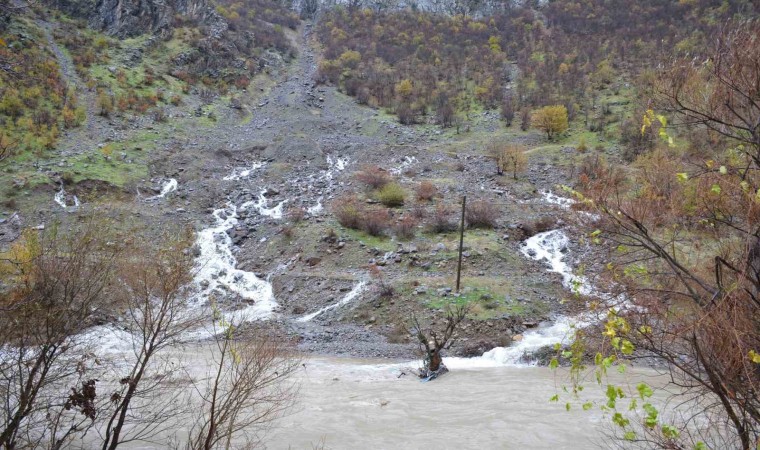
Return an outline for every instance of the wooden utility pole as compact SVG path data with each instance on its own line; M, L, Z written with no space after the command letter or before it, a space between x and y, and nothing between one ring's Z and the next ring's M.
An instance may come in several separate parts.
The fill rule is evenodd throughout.
M460 287L461 271L463 248L463 240L465 221L466 195L462 198L462 206L460 226L460 231L459 252L457 272L456 287L456 292L459 293Z

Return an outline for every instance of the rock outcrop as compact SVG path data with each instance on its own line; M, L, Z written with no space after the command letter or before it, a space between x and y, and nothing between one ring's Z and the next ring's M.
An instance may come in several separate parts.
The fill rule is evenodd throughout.
M210 25L212 29L217 28L221 25L226 29L226 23L209 4L208 0L51 0L50 5L72 16L87 20L90 27L119 38L126 38L148 33L160 36L164 36L168 34L178 18L184 22L194 22Z
M202 21L217 17L215 13L206 0L98 0L95 13L89 17L90 27L102 30L111 35L122 38L135 36L145 33L152 33L158 35L165 35L170 32L176 16L181 16L183 20Z

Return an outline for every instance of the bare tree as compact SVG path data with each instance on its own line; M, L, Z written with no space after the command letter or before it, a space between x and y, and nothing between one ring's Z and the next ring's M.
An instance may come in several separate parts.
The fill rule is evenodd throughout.
M756 19L730 24L726 31L718 36L710 58L704 61L678 60L661 76L655 86L655 107L675 114L679 120L676 125L689 126L698 125L703 126L717 133L747 145L747 154L753 161L754 165L760 167L760 91L760 85L757 80L760 72L760 22Z
M666 367L684 415L669 424L660 423L656 413L634 433L624 421L617 422L628 435L624 441L645 448L735 448L754 449L760 437L760 313L760 209L757 198L760 186L760 110L758 103L760 69L760 31L755 21L726 32L719 38L713 55L705 64L680 61L660 75L654 103L673 113L677 124L697 130L706 128L731 140L732 149L707 148L689 158L660 149L639 157L627 181L611 170L600 170L601 177L585 181L586 203L601 217L593 237L612 248L608 270L613 277L609 289L616 289L626 295L610 297L614 301L622 298L633 304L620 308L606 321L605 332L614 358L653 357ZM667 120L649 111L643 120L645 129L656 120L664 126ZM632 195L630 186L636 186L637 193Z
M237 338L235 334L236 326L221 318L214 325L213 363L209 365L214 369L201 381L194 384L201 398L201 402L187 445L189 449L203 449L255 447L266 428L292 406L297 390L296 386L290 379L300 365L300 360L284 342L264 333L258 333L246 339Z
M457 305L453 307L450 304L446 309L445 327L441 333L434 329L425 330L416 316L412 316L412 322L411 333L417 338L420 348L424 353L424 366L420 373L420 378L433 378L447 371L443 363L441 354L442 350L450 348L453 343L456 330L461 321L465 319L469 310L468 305Z
M109 396L111 405L105 418L107 422L101 431L103 440L102 450L112 450L126 442L149 439L173 427L181 417L180 390L173 390L166 387L182 382L180 365L164 355L164 350L171 346L180 345L180 337L199 324L198 314L187 304L190 298L189 287L194 271L193 258L188 250L190 238L174 238L158 249L150 249L146 246L138 246L124 260L120 269L122 280L121 300L125 309L126 327L133 337L133 357L119 377L119 385ZM116 366L117 373L124 369Z
M59 233L57 227L42 232L27 230L2 262L3 276L10 281L10 288L0 294L0 409L0 447L11 449L21 446L34 447L45 444L50 448L59 448L69 439L85 430L93 415L79 387L82 382L91 387L95 383L85 377L94 360L81 333L100 319L110 303L106 294L113 276L115 264L120 248L103 240L109 231L91 219L80 230L67 234ZM94 392L89 390L85 397Z

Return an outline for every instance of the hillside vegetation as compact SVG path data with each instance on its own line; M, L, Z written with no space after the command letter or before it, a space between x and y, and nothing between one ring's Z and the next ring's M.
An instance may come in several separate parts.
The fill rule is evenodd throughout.
M521 110L560 103L566 107L571 120L581 114L590 130L602 130L611 123L619 122L624 118L610 112L611 107L630 98L629 84L664 58L675 55L699 56L712 36L728 21L754 15L753 3L748 1L721 2L717 1L639 2L588 0L552 2L535 10L530 6L505 6L491 16L482 18L454 15L433 14L410 10L373 10L366 8L336 8L325 13L318 27L318 36L325 49L319 68L320 81L335 84L362 103L389 109L404 123L435 122L446 128L468 118L471 110L499 109L509 126ZM602 105L600 99L605 93L610 98Z

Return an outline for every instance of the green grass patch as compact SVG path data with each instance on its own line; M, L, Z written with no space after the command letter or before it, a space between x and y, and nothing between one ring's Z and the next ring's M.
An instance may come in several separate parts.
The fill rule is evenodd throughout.
M382 251L393 251L397 248L397 244L390 238L385 236L372 236L362 231L343 228L336 224L335 229L341 229L342 233L350 237L351 240L360 241L370 248L376 248Z

